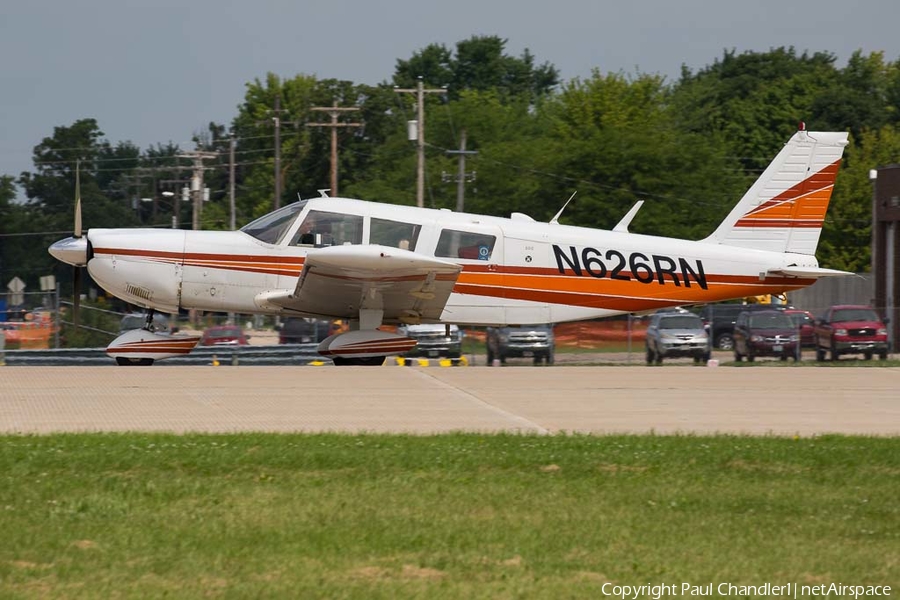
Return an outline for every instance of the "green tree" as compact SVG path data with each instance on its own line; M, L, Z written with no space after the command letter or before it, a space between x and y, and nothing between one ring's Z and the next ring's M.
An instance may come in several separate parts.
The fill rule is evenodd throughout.
M264 81L257 80L248 84L243 103L231 125L237 139L240 191L238 198L240 221L244 223L272 210L274 203L273 192L275 187L274 162L275 117L279 119L281 139L281 176L284 183L280 204L291 201L296 191L298 175L307 166L304 162L310 150L307 128L298 126L308 121L311 107L316 106L313 94L317 81L313 76L300 75L285 81L270 72ZM280 114L275 114L276 97L280 104Z
M34 150L35 173L22 173L20 182L30 203L41 210L59 228L71 229L74 215L76 169L80 169L81 191L84 227L121 227L135 224L135 217L130 204L121 189L115 190L114 182L119 181L122 175L111 177L99 166L101 157L125 158L132 166L136 164L135 148L129 144L120 145L118 150L112 150L102 138L103 134L93 118L76 121L71 127L55 127L53 137L45 138ZM118 192L118 198L110 198L109 191ZM108 186L106 192L100 186L101 181Z
M505 54L505 47L508 40L493 36L476 36L457 42L455 56L444 45L432 44L415 54L408 60L398 60L393 80L394 84L403 87L413 87L420 77L430 85L447 86L449 98L456 100L464 90L494 91L506 101L527 96L532 102L550 93L559 83L559 74L556 68L547 62L536 67L534 57L527 48L519 58Z
M545 116L540 103L532 107L530 96L525 94L513 99L504 98L498 90L470 90L462 93L459 99L448 104L445 110L435 111L431 123L434 156L429 158L430 176L436 206L452 208L456 206L456 182L441 183L441 172L457 175L458 158L444 151L458 149L462 130L466 129L467 149L479 152L466 160L466 170L477 172L476 181L466 187L466 211L506 216L514 212L523 212L536 219L549 218L564 199L565 192L557 192L559 182L553 176L558 154L548 147L551 123Z
M414 53L408 60L398 59L396 63L393 83L399 87L414 87L419 78L433 86L449 86L454 83L454 61L452 51L442 44L433 43Z
M21 219L22 207L15 203L16 195L16 189L13 177L9 176L0 176L0 284L4 285L17 273L13 270L22 264L24 257L19 250L23 245L16 234L22 233L20 228L22 224Z
M864 129L877 130L889 122L899 105L891 106L891 75L898 67L885 62L883 52L874 52L865 57L861 51L856 51L849 60L847 66L836 73L833 81L819 90L811 106L811 121L823 130L848 130L857 138Z
M880 166L900 162L900 131L893 126L887 125L878 130L864 130L858 138L851 138L851 143L845 151L845 164L838 174L833 195L828 210L817 253L820 262L825 267L857 272L866 272L871 270L872 204L873 193L872 184L869 178L869 171Z
M620 73L601 74L596 70L588 80L574 80L565 87L553 109L556 126L554 149L560 157L559 171L581 189L578 197L567 210L563 221L586 226L608 228L614 226L637 199L647 201L633 223L632 231L679 237L698 237L708 234L725 215L748 184L717 136L702 135L679 127L678 114L671 109L670 91L660 76L640 74L630 77Z
M681 79L673 90L672 103L682 129L710 136L719 136L730 148L733 155L740 158L744 168L750 172L761 172L784 142L796 129L799 121L806 121L810 129L822 128L821 124L810 119L814 114L813 107L820 93L836 81L835 55L823 52L797 54L793 47L781 47L764 53L727 51L711 65L694 74L684 68Z
M74 218L76 169L80 170L81 192L84 230L93 227L124 227L136 225L136 218L130 202L123 197L111 198L99 187L101 163L99 159L109 147L94 119L82 119L67 127L55 127L53 136L45 138L34 150L35 173L24 172L19 179L28 199L25 208L31 231L57 232L44 237L30 236L24 239L28 257L22 266L28 273L33 286L39 276L55 272L59 281L67 288L71 281L71 269L55 261L47 252L48 244L62 236L59 232L72 231Z

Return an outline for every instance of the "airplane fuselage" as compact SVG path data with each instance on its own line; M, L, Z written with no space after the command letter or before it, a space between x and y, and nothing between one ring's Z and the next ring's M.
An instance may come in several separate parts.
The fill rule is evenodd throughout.
M779 293L809 285L814 279L765 275L787 266L818 267L812 255L764 251L699 241L690 241L537 222L523 215L503 218L336 198L318 198L300 202L287 226L280 224L277 239L255 230L222 231L90 229L88 236L91 246L88 264L90 275L106 291L130 303L167 312L183 309L245 313L287 314L283 308L265 303L266 291L294 288L309 251L333 243L393 245L391 232L412 231L416 236L396 242L415 253L457 263L463 268L440 318L443 322L476 325L492 325L561 322L770 293ZM300 229L311 214L334 216L328 237L305 239ZM345 316L337 306L333 317Z

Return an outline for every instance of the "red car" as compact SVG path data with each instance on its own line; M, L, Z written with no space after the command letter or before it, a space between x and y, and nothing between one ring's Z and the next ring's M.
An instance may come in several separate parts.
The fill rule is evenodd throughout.
M887 327L871 306L855 305L836 305L829 308L817 323L815 329L816 359L824 362L826 353L830 353L831 361L837 360L841 354L863 354L866 360L870 360L876 352L882 360L887 359L888 349Z
M205 330L201 339L200 345L205 346L230 345L248 345L248 338L241 327L236 325L221 325L211 327Z

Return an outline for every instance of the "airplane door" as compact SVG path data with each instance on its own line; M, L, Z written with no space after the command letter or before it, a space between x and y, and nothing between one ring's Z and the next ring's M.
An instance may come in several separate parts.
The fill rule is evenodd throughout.
M475 221L470 223L458 224L442 228L438 235L434 256L462 264L463 268L442 316L442 320L455 323L472 324L501 324L504 318L503 301L502 267L504 263L504 243L502 231L496 226Z
M543 298L542 290L547 280L545 276L549 263L550 257L549 242L544 235L538 239L524 239L520 237L505 237L505 254L504 281L505 297L504 304L505 322L512 324L525 324L546 323L550 321L550 306Z

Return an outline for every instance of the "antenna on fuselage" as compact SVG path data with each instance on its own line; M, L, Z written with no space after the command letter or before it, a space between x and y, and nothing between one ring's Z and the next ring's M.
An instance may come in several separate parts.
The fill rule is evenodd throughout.
M330 192L330 188L325 188L316 190L320 193L321 197L330 197L327 192Z
M558 224L558 220L561 215L567 206L578 192L576 190L569 198L562 207L551 220L549 224Z
M644 202L643 200L638 200L633 206L611 231L629 233L628 228L635 215L642 206Z

